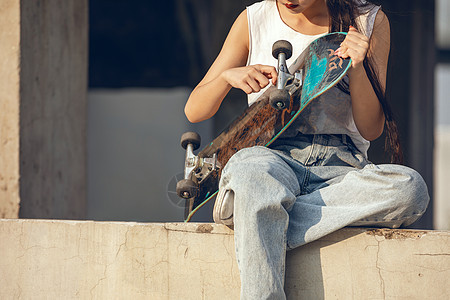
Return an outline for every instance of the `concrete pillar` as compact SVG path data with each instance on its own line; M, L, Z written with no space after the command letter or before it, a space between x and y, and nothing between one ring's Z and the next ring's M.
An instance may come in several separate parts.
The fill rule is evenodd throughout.
M20 8L19 1L15 0L5 0L0 2L0 95L0 218L17 218L19 213L19 103L19 99L20 95L19 91L20 51Z
M88 25L87 0L75 0L61 1L55 0L35 1L3 0L0 5L0 37L2 41L0 51L0 85L2 92L0 126L0 216L5 218L68 218L77 219L85 217L86 203L86 103L87 81L87 31Z

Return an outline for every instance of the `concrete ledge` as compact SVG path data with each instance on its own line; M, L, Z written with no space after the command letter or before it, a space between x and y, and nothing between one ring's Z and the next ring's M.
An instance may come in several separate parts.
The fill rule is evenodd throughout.
M95 222L89 221L21 220L0 220L0 298L5 299L71 299L75 298L88 299L239 299L239 276L234 254L233 232L226 227L212 224ZM450 299L450 232L347 228L288 253L286 288L288 299Z

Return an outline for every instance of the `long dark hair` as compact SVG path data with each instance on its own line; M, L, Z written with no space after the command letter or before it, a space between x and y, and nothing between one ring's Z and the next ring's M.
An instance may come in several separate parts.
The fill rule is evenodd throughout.
M376 72L375 64L372 60L370 55L367 55L363 62L363 66L375 92L383 110L385 117L385 128L386 135L385 146L385 150L390 152L390 159L392 163L403 163L403 157L397 125L394 119L392 110L387 100L386 96ZM374 5L369 3L363 3L359 0L326 0L330 18L329 32L335 32L339 31L348 32L350 25L358 29L358 25L355 18L374 7ZM342 90L347 93L350 93L348 83L341 81L338 86Z

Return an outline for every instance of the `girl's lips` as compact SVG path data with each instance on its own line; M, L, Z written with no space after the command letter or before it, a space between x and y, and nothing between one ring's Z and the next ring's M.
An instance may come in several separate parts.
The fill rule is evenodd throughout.
M299 4L295 4L288 2L286 4L285 2L285 6L289 9L294 9L299 6L297 5Z

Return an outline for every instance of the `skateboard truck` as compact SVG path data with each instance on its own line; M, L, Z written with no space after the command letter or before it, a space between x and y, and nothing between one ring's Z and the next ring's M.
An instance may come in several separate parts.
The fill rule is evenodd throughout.
M186 151L184 173L184 178L178 182L176 188L178 196L185 199L191 199L199 196L201 192L199 187L204 182L213 182L216 180L210 176L222 167L217 160L215 152L212 157L198 157L193 152L199 148L201 140L200 136L194 132L185 132L181 138L181 145ZM303 75L302 70L298 71L293 74L289 72L286 62L292 55L292 45L287 41L281 40L274 43L272 50L272 54L278 61L278 73L277 88L270 93L269 100L271 106L278 110L282 110L289 107L291 98L294 93L301 88L302 79Z
M272 56L278 60L278 70L277 89L271 92L269 96L269 101L272 106L277 109L280 110L284 109L288 107L290 102L290 97L301 87L303 75L301 69L293 74L295 75L290 74L286 62L292 55L292 46L289 41L281 40L275 42L272 48Z
M181 146L186 150L184 174L184 178L177 183L176 189L178 196L185 199L189 199L198 196L199 192L199 184L210 176L213 171L220 169L220 165L216 158L216 154L211 157L202 158L195 155L193 152L199 148L201 141L200 135L195 132L185 132L181 138Z

